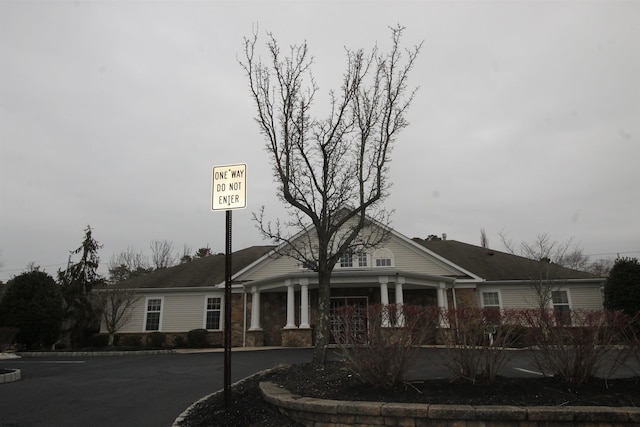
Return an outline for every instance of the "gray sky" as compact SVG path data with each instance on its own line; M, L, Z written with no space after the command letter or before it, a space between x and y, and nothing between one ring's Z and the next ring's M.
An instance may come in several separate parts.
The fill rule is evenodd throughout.
M126 1L29 2L1 0L0 15L0 280L6 281L32 261L52 274L65 265L69 251L79 246L86 224L93 226L95 238L104 245L100 255L105 266L113 254L131 247L149 253L150 240L169 240L181 253L184 243L194 250L208 245L216 252L224 251L224 212L210 212L211 167L231 163L247 163L248 208L234 212L233 249L263 243L250 216L264 204L271 219L283 214L262 139L253 120L254 109L243 72L236 61L255 22L263 35L270 30L284 46L306 40L316 60L314 72L323 95L338 86L345 64L344 46L389 49L389 26L405 25L404 43L425 43L410 82L421 87L409 114L410 126L401 134L393 154L390 177L394 185L385 206L394 209L393 227L410 238L445 233L452 239L479 245L481 227L486 230L491 247L503 249L497 234L503 230L515 241L530 241L545 231L559 242L572 238L592 259L640 255L640 25L640 2L597 1L531 2L424 2ZM318 116L326 110L326 105L317 105Z

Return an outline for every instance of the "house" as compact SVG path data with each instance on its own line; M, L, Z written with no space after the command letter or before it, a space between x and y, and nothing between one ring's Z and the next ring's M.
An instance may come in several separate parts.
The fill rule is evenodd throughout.
M344 255L335 267L331 283L331 309L346 305L360 305L404 303L437 306L443 308L473 306L495 309L537 307L540 303L540 285L544 286L546 297L544 304L560 312L568 312L572 309L601 309L603 305L602 291L604 279L587 273L568 269L543 261L532 260L498 251L451 240L410 239L391 229L383 246L369 251ZM275 246L254 246L232 253L232 342L234 346L311 346L314 341L314 328L317 317L317 274L290 257L279 255ZM139 303L126 324L118 332L122 334L144 334L160 330L168 335L183 335L191 329L207 328L212 343L221 345L223 341L225 255L214 255L131 279L125 283L128 288L135 288Z

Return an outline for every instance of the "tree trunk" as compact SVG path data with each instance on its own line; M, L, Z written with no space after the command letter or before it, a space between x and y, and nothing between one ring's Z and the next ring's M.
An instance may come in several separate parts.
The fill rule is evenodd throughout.
M319 288L318 301L318 325L316 330L315 347L312 363L316 365L324 364L326 357L326 351L329 343L330 331L330 272L324 272L318 271Z

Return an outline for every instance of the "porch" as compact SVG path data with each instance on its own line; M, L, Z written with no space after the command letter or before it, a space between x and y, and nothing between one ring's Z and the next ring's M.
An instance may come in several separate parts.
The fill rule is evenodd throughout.
M318 293L317 274L310 272L302 272L298 274L290 274L265 281L248 283L244 285L247 296L247 309L249 313L250 323L246 331L246 341L248 346L313 346L315 337L315 329L318 322ZM357 304L361 306L399 304L409 303L414 305L437 306L443 309L448 307L447 289L452 287L455 278L412 273L395 270L382 272L362 271L336 272L332 275L331 298L331 308L347 305Z

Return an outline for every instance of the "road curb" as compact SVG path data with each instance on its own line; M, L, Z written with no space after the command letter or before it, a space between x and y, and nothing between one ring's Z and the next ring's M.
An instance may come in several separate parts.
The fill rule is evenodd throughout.
M18 381L21 379L21 370L19 369L14 369L8 371L12 371L4 374L0 374L0 384L4 383L8 383Z
M175 419L171 427L181 427L180 424L191 412L197 405L219 394L225 393L223 389L217 391L203 397L198 400L192 404ZM276 367L261 371L250 376L241 379L231 385L232 390L236 386L255 377L259 377L264 375L287 367L288 365L275 366Z
M147 355L170 354L177 353L173 350L141 350L137 351L70 351L66 352L62 351L38 352L22 352L16 353L21 356L26 357L77 357L100 356L134 356Z

